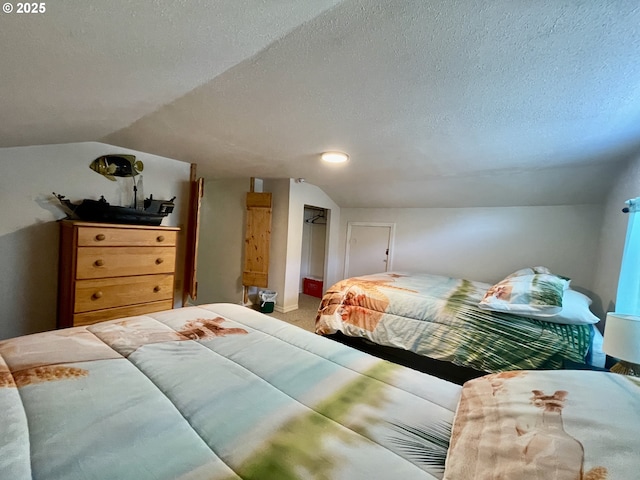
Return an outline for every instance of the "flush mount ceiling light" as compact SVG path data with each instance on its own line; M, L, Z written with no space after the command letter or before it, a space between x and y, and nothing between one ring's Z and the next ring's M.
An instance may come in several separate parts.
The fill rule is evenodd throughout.
M350 159L348 155L342 152L333 151L331 152L324 152L321 156L322 160L331 163L343 163Z

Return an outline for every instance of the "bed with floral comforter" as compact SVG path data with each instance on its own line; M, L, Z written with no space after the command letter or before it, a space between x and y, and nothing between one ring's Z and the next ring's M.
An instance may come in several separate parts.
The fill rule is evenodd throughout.
M347 336L366 339L376 344L396 348L482 372L494 372L529 369L559 369L567 362L585 364L594 335L600 335L592 325L574 325L555 323L502 312L489 311L478 307L491 285L480 282L421 273L390 272L345 279L330 287L322 298L316 321L316 332L322 335L330 335L338 332Z
M225 479L418 479L441 478L460 387L357 351L239 305L217 304L185 308L0 341L0 479L119 479Z

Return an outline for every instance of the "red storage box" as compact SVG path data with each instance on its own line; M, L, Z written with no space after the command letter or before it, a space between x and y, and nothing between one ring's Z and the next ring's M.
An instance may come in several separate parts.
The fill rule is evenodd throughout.
M323 283L322 279L310 278L304 278L303 283L303 292L304 294L320 298L322 298L323 288Z

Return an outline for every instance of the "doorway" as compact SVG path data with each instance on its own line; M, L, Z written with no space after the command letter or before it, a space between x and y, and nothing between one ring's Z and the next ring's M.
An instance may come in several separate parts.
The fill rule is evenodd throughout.
M347 222L347 240L345 258L344 278L347 278L389 271L392 269L392 260L393 242L395 235L395 223Z
M328 211L323 208L306 205L304 207L304 216L300 270L300 280L299 291L304 292L304 279L310 279L317 283L321 292L325 271L326 243Z

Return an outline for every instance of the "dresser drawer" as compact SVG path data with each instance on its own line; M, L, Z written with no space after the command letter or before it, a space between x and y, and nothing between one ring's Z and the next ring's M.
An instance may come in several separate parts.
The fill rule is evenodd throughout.
M78 234L77 243L79 247L90 246L175 246L177 239L177 231L173 230L147 229L136 229L105 227L100 226L98 227L82 227L78 228Z
M79 313L102 309L173 299L174 276L170 274L152 275L82 280L76 281L74 309L74 313Z
M146 314L171 309L173 308L173 299L148 303L144 304L113 308L105 310L99 310L76 314L73 315L73 326L94 324L102 321L126 317Z
M174 247L82 247L77 250L76 279L84 279L153 274L174 272L176 251Z

